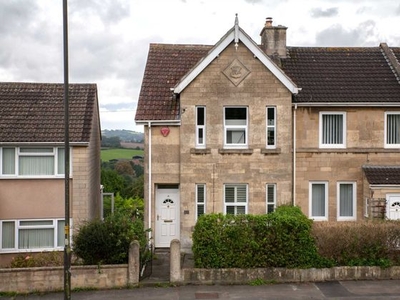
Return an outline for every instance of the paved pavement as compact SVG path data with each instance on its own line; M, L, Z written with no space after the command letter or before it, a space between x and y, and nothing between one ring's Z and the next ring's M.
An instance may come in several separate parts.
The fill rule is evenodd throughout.
M388 280L374 281L342 281L314 283L286 284L274 284L257 286L241 285L222 285L198 286L192 285L173 287L142 287L130 289L72 292L71 300L116 300L129 299L152 300L179 300L206 299L245 299L249 300L270 299L339 299L351 300L372 299L381 300L400 299L400 280ZM63 293L49 293L51 294L22 296L12 297L0 297L0 299L27 300L60 300L64 299Z

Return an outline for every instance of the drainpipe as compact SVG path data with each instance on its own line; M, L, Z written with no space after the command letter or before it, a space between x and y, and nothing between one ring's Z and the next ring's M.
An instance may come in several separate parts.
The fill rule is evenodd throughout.
M294 106L293 123L293 206L297 205L296 204L296 161L296 130L297 132L296 120L297 104L296 102Z
M152 229L152 177L152 136L151 127L151 123L149 120L148 125L149 144L148 163L148 229ZM150 249L151 251L152 245L151 239L152 237L152 230L149 230L148 233L148 241Z

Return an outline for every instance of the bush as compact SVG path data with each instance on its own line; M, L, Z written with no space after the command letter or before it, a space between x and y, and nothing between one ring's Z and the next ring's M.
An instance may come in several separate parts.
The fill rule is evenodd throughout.
M23 254L18 255L11 260L10 267L13 268L20 268L41 267L46 267L63 266L64 262L63 255L65 253L57 251L53 251L50 252L33 253L29 255Z
M138 218L143 220L144 208L144 202L143 198L137 198L139 197L131 198L133 197L127 198L123 198L118 192L114 198L114 211L123 211L129 215L133 218ZM104 217L111 215L111 197L105 197L104 200L103 207Z
M365 221L361 222L350 222L336 223L324 222L314 223L312 233L315 238L319 254L333 261L336 266L375 266L388 267L392 265L398 265L400 261L398 252L400 232L399 222L393 221Z
M204 215L199 218L193 234L193 250L195 266L203 268L232 268L275 267L304 268L326 266L330 263L319 256L311 232L312 221L307 218L298 207L281 206L273 213L265 215L232 215L214 214Z
M73 250L76 256L82 259L84 264L116 264L127 263L130 243L134 240L138 240L140 244L142 257L147 255L145 250L147 242L146 237L146 233L142 220L138 218L132 218L130 214L123 210L117 210L114 214L107 217L103 221L99 220L93 220L81 226L78 232L74 237L74 245Z

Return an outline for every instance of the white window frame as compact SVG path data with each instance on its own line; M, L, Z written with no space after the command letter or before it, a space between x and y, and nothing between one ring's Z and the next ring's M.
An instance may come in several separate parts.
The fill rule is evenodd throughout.
M324 111L319 113L319 147L322 148L346 148L347 127L346 124L347 124L346 117L346 112L330 111ZM342 115L343 117L343 130L342 134L343 138L343 142L339 144L340 143L334 144L324 144L323 141L323 116L326 115Z
M309 184L309 217L314 220L317 221L327 221L328 219L328 209L329 203L328 194L329 196L328 189L328 182L326 181L310 181ZM325 199L325 207L324 216L313 216L312 211L312 188L314 184L321 184L325 186L325 191L324 195Z
M38 145L39 146L21 146L17 147L13 146L6 146L0 147L0 177L5 178L62 178L65 176L64 173L59 173L58 167L59 159L59 150L65 147L58 147ZM50 156L54 157L54 174L50 175L19 175L19 158L25 156ZM14 149L15 158L14 165L14 174L3 174L3 149L5 148L10 149ZM22 152L21 149L28 149L30 148L35 149L39 148L43 148L52 149L52 152ZM72 150L70 147L70 177L72 174Z
M277 110L276 106L267 106L266 109L266 148L269 149L276 149L277 141ZM268 124L268 111L269 109L273 109L274 111L274 124ZM268 144L268 129L272 129L274 133L274 143L271 145Z
M206 107L204 106L196 106L196 148L205 148L206 146ZM203 109L204 110L203 119L204 117L203 124L204 125L199 125L199 115L198 113L199 109ZM200 131L202 131L203 140L201 142L200 139Z
M248 131L249 115L249 110L247 106L225 106L223 109L224 134L224 148L228 149L231 148L236 148L247 149L248 147L248 137L249 129ZM231 108L246 109L246 124L244 125L230 125L226 124L226 109L233 109ZM228 138L227 133L231 130L237 130L244 131L244 143L227 143Z
M396 112L385 112L384 129L384 147L387 148L400 148L400 142L395 144L393 143L388 143L388 115L400 115L400 112L396 111L398 112L394 111ZM400 127L398 130L400 131Z
M206 184L196 184L196 208L195 219L197 220L199 216L198 215L199 211L198 209L200 205L201 207L202 205L204 214L206 214L206 194L207 196ZM199 192L199 187L203 187L203 202L199 202L199 197L198 190Z
M276 210L277 202L277 198L276 200L277 194L277 185L275 184L266 184L266 214L274 212ZM269 195L268 190L271 186L273 189L273 195L272 199L269 199ZM268 207L272 205L273 207L273 208L272 212L269 212Z
M339 181L341 182L337 182L337 220L340 221L352 221L356 220L357 212L356 207L357 209L357 189L356 182L350 181ZM353 215L351 216L341 216L340 213L340 186L343 184L351 184L352 186L352 191L353 195L352 204Z
M239 207L243 207L243 205L245 209L245 213L243 214L248 214L248 201L249 203L248 194L248 184L237 184L231 183L233 184L224 184L224 191L223 195L224 207L224 214L227 214L227 207L230 206L234 206L235 208L235 214L233 215L237 215L236 208ZM246 189L246 202L237 202L237 188L239 187L243 187L243 185ZM234 192L235 194L234 199L235 197L234 202L226 202L226 187L234 187L235 191Z
M58 218L56 219L20 219L4 220L0 220L0 237L2 236L3 232L3 222L14 222L14 248L3 248L2 242L3 242L1 237L0 240L0 253L27 253L32 252L53 251L64 250L64 245L58 247L58 235L59 229L64 237L64 229L58 228L59 221L66 221L62 218ZM54 229L54 247L32 248L18 248L19 238L19 229ZM37 221L52 221L53 225L21 225L21 222L25 221L30 221L28 222ZM72 219L70 219L70 236L72 241Z

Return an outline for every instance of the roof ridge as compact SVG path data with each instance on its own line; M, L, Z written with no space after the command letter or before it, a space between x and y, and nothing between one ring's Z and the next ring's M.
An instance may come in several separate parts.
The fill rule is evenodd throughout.
M392 49L391 50L387 44L388 43L381 43L380 45L381 51L388 64L395 76L399 84L400 84L400 64L397 58Z

